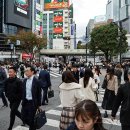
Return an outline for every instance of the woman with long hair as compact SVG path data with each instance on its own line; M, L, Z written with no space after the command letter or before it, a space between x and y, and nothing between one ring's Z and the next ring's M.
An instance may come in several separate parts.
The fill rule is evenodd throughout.
M94 79L93 78L93 74L91 69L87 68L85 70L84 77L80 79L79 84L83 85L82 86L82 88L81 88L83 95L84 93L85 99L89 99L93 101L96 101L95 90L95 88L94 88L96 84L95 83Z
M81 88L82 86L78 84L76 80L71 72L72 71L65 71L64 73L63 71L62 78L62 84L59 86L60 90L60 96L61 104L63 108L61 115L60 122L60 130L66 130L67 128L70 124L70 123L74 121L75 109L75 107L77 104L78 103L84 99L84 95L82 93Z
M102 108L105 109L104 118L107 118L108 117L107 110L112 110L114 101L115 99L116 93L117 95L118 87L118 83L117 76L114 75L114 68L110 67L112 68L109 68L109 69L106 76L105 76L107 81L107 85L105 91L102 104Z
M85 100L83 101L78 104L77 105L75 111L75 121L69 126L67 130L105 130L103 126L101 114L98 107L95 102L94 102L90 100Z

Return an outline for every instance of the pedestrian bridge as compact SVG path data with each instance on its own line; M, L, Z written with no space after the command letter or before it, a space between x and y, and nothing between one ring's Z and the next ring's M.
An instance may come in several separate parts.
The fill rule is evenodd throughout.
M58 56L63 55L86 55L86 49L42 49L40 53L42 55L60 55ZM102 56L105 54L102 52L98 52L97 51L96 56ZM94 55L90 53L88 49L87 51L87 55Z

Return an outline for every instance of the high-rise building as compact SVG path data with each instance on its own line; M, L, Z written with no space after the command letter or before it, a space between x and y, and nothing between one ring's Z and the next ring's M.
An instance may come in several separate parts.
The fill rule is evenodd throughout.
M71 49L69 48L74 49L76 45L76 26L73 20L73 5L69 6L69 0L55 1L51 1L45 0L44 3L44 8L43 23L43 32L45 36L46 34L48 41L47 48L50 49Z

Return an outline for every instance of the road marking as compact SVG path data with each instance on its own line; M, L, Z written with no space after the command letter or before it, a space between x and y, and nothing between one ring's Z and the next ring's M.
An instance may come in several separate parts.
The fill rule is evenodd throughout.
M55 75L51 73L50 73L50 75L57 78L58 77L60 77Z
M45 113L50 114L58 116L61 116L61 111L57 110L50 110Z
M29 128L21 126L17 126L17 127L12 130L29 130Z
M58 128L59 126L60 121L51 119L47 119L47 123L45 125L54 127Z
M63 75L53 72L50 73L54 74L58 76L62 76Z

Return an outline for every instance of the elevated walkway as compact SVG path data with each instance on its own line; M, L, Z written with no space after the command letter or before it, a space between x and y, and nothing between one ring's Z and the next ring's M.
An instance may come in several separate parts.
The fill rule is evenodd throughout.
M63 55L80 55L78 56L82 55L86 55L86 49L42 49L40 53L42 55L60 55L58 56ZM96 56L103 56L104 55L103 52L98 52L97 51ZM89 51L88 49L87 54L88 55L92 56L90 55L92 55Z

